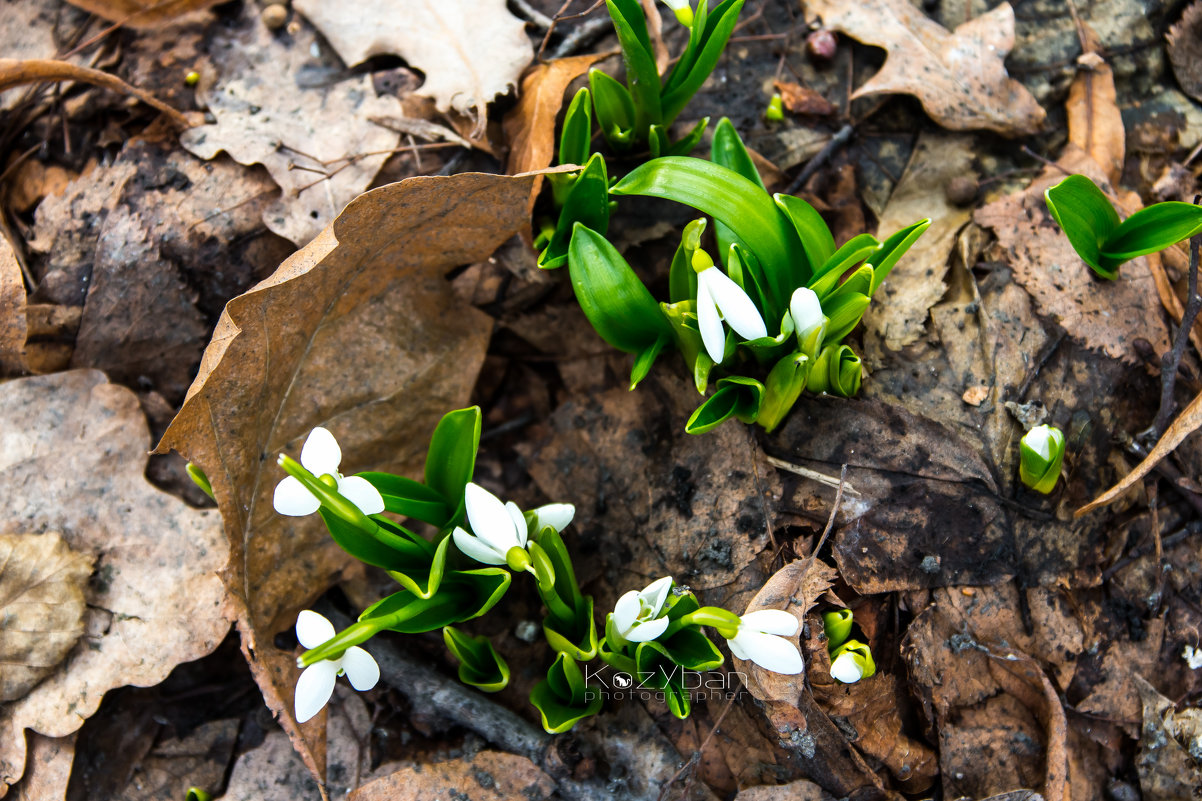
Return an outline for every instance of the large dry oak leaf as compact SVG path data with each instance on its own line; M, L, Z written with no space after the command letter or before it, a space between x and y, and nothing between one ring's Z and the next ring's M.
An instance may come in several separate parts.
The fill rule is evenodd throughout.
M341 446L343 473L379 469L418 474L430 433L442 414L466 403L490 339L491 319L457 300L444 276L450 268L484 259L525 221L525 203L535 177L464 174L451 177L415 178L380 188L357 198L319 237L284 263L271 277L229 303L222 315L188 397L158 448L177 450L208 472L223 517L232 552L225 580L235 600L244 648L268 704L280 717L309 768L319 777L324 771L324 716L300 728L292 716L292 694L297 675L293 654L273 648L273 635L292 626L297 612L323 592L352 561L332 541L318 517L286 518L274 513L271 494L283 475L274 458L281 450L296 454L309 431L320 424L332 431Z

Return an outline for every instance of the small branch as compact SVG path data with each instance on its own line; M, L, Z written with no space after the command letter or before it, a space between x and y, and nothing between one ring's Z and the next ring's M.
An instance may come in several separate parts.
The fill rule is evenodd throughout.
M1178 373L1178 369L1184 354L1191 330L1202 306L1202 297L1198 293L1199 250L1202 243L1202 234L1191 237L1188 279L1188 297L1181 321L1171 350L1162 357L1161 380L1161 397L1159 411L1152 425L1143 435L1151 442L1157 441L1167 427L1174 411L1173 392ZM1200 196L1196 196L1194 203L1198 204Z
M846 123L840 130L836 132L828 142L805 166L785 191L785 194L793 195L831 158L833 154L849 140L854 132L854 126Z

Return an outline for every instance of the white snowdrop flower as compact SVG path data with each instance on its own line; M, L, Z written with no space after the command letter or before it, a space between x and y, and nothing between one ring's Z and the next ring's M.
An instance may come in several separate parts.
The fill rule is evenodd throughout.
M690 0L662 0L664 4L670 7L673 11L680 24L686 27L692 27L694 19L693 11L690 5Z
M742 615L734 637L727 640L731 652L738 658L751 661L763 668L782 674L798 674L804 670L804 662L796 644L785 638L797 634L799 623L793 615L783 610L758 610Z
M753 340L767 336L767 329L760 313L754 303L742 288L718 268L704 251L698 250L693 256L693 267L697 274L697 306L698 326L705 349L715 364L720 364L724 355L725 345L724 321L737 334L746 340Z
M303 467L319 479L329 475L335 481L337 492L353 504L366 516L383 512L385 508L383 498L377 489L364 478L355 476L345 477L338 470L341 460L341 450L332 434L324 427L316 427L311 431L302 448L300 462ZM277 484L273 499L273 506L278 513L290 516L305 516L317 511L321 505L320 500L294 476L287 476Z
M669 624L668 618L659 616L674 580L667 576L653 582L641 591L630 591L621 596L615 605L613 616L613 622L618 633L629 642L653 641L662 634Z
M295 698L295 714L298 722L303 723L315 716L328 702L333 692L337 675L345 674L352 686L359 691L367 691L375 686L380 677L378 664L368 652L357 646L350 646L338 659L328 659L313 663L304 669L296 685ZM296 635L301 645L308 649L319 647L335 636L335 629L327 618L310 610L300 612L296 625Z
M514 547L526 550L528 538L527 524L521 510L512 502L505 503L484 488L474 483L468 483L465 490L465 504L467 517L473 534L457 526L452 533L455 544L463 553L479 562L492 565L507 565L507 554ZM563 515L552 515L562 519Z
M850 684L858 682L863 676L863 671L854 653L847 651L835 658L830 669L831 676L842 683Z
M1189 644L1185 645L1182 653L1182 657L1185 661L1190 669L1195 670L1202 668L1202 650Z
M804 344L817 331L824 330L827 322L818 297L814 291L806 287L802 287L795 290L791 297L789 308L790 317L794 323L797 339ZM819 332L815 346L819 345L823 335Z
M535 532L541 531L546 526L550 526L558 532L562 532L571 522L574 517L575 508L573 504L555 503L541 506L533 509Z

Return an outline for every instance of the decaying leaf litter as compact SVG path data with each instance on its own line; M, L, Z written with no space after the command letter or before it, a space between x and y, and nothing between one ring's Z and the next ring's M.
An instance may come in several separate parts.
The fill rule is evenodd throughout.
M900 4L749 2L727 55L681 121L728 115L755 154L767 184L799 193L824 213L838 240L926 215L933 228L895 270L858 335L869 373L861 399L805 398L772 435L728 423L704 437L683 433L693 391L664 365L633 393L624 389L628 360L595 337L560 276L533 268L526 205L541 177L504 177L548 165L563 90L592 64L618 73L614 41L586 2L480 3L496 47L473 46L458 3L400 33L371 19L406 20L406 2L384 3L352 18L326 4L252 5L82 3L18 0L0 8L0 58L57 59L110 74L183 112L193 126L182 135L129 95L84 83L24 84L20 63L5 63L3 197L0 306L5 504L0 541L17 543L0 578L4 603L44 604L59 633L35 648L6 621L0 649L26 655L4 679L3 788L18 798L179 798L192 785L233 798L415 795L626 797L856 798L991 796L1027 789L1048 798L1184 798L1197 787L1197 676L1182 652L1200 645L1198 514L1197 353L1183 367L1167 458L1146 472L1136 437L1157 413L1159 361L1180 318L1188 256L1172 251L1125 266L1117 284L1100 284L1075 257L1042 205L1042 190L1068 171L1094 176L1130 214L1144 203L1196 192L1198 8L1127 3ZM340 691L329 712L299 726L291 717L295 613L324 595L331 614L358 611L380 584L309 524L284 523L267 505L277 451L293 451L314 424L336 431L348 467L410 471L438 415L472 401L483 405L486 431L476 478L530 508L551 497L578 505L570 542L600 610L627 589L668 573L726 608L786 607L803 621L804 677L749 676L733 700L712 696L681 722L656 701L616 703L570 734L546 737L524 701L547 655L521 632L539 613L535 595L511 594L500 609L505 628L481 628L515 669L510 687L487 700L460 685L437 638L398 640L382 687L365 696ZM683 212L646 206L619 223L629 259L650 282L664 281ZM1018 437L1043 420L1068 433L1067 479L1047 498L1017 482ZM846 605L876 657L878 674L851 686L830 679L820 612ZM777 81L826 98L834 114L761 118ZM143 457L152 436L206 469L219 510L196 510L166 492L204 506L176 456ZM806 54L810 24L842 33L829 63ZM45 564L71 565L35 599L18 589ZM562 11L542 57L569 43L573 62L536 63L546 21ZM1076 519L1072 513L1129 475L1109 505ZM670 52L682 44L668 14L661 28ZM833 513L827 548L811 554Z

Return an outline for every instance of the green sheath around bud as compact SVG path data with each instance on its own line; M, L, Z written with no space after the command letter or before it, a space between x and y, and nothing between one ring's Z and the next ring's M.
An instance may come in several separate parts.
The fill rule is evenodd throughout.
M1056 427L1045 424L1031 429L1020 441L1020 478L1024 485L1043 494L1048 494L1055 487L1060 475L1064 458L1065 440L1063 432Z
M853 612L849 609L842 609L823 614L824 631L827 638L827 647L829 651L833 651L841 646L850 637L853 621Z

